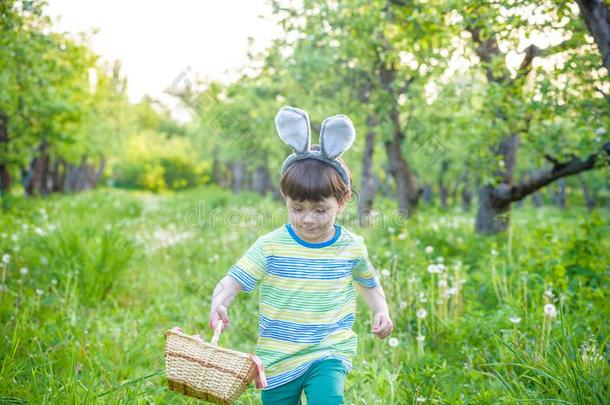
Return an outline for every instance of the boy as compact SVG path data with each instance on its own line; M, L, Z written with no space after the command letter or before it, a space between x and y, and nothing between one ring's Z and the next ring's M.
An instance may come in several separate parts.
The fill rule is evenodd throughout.
M355 132L350 119L342 114L327 118L321 126L320 145L310 145L310 127L307 112L291 107L283 107L277 114L275 121L278 134L295 152L284 161L280 186L288 211L289 223L260 237L230 269L214 290L209 322L212 329L220 318L226 328L229 324L227 309L240 291L251 292L260 283L259 337L255 354L263 361L268 385L262 392L263 404L300 405L301 392L304 391L309 405L324 404L343 404L344 379L351 369L351 357L356 354L357 337L352 330L356 311L355 285L373 314L372 333L382 339L388 337L393 328L383 290L371 264L362 238L334 222L351 198L351 173L340 156L353 142Z

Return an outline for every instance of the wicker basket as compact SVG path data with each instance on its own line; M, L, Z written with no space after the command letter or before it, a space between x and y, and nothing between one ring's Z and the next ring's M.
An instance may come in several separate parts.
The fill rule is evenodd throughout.
M210 343L206 343L198 335L190 336L184 333L177 327L165 332L165 350L166 372L169 389L189 396L194 397L218 404L230 404L234 401L245 391L252 379L256 377L257 389L267 386L261 361L257 357L249 354L222 348L217 345L222 327L222 321L218 321L213 338Z

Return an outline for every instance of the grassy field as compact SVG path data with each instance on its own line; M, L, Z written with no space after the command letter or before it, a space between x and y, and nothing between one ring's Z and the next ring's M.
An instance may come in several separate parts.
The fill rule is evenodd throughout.
M492 238L473 234L473 213L424 211L404 222L392 217L392 203L381 202L376 224L366 230L355 226L353 205L339 221L364 237L387 294L396 329L392 339L380 340L370 333L370 320L364 302L360 300L355 330L359 337L359 352L346 383L346 404L465 403L527 402L540 403L609 404L610 374L608 358L610 323L610 237L607 211L595 211L522 208L513 212L512 232ZM200 333L209 340L212 333L206 327L212 288L258 235L287 221L280 203L247 194L237 197L214 187L164 196L111 189L103 189L71 196L56 196L43 200L12 200L10 211L0 213L0 253L3 257L0 302L0 403L195 403L190 399L167 390L163 355L163 331L177 325L189 333ZM219 345L253 353L257 334L257 294L241 294L229 311L233 324L221 337ZM251 387L238 403L260 404L260 393Z

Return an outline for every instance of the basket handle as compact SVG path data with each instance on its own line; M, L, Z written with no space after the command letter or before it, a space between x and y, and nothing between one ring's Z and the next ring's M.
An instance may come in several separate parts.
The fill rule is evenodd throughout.
M215 331L211 341L211 345L216 346L217 346L218 342L222 329L223 325L223 321L220 319L218 320L217 321Z

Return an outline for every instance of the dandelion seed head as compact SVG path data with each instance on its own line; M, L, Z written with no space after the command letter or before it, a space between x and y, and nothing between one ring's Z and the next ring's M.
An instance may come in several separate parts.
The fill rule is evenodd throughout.
M511 323L516 324L520 323L521 322L521 318L517 316L511 316L509 319Z
M393 348L397 347L399 344L399 340L396 338L393 337L388 340L388 342L389 346Z
M4 264L8 264L10 261L10 255L8 254L4 254L2 257L2 261Z
M406 301L400 301L399 306L400 309L402 310L406 309L407 305Z
M426 398L421 396L419 396L416 398L416 402L417 402L421 403L426 401Z
M20 273L23 275L27 275L29 271L28 271L27 267L24 267L20 269Z
M37 289L36 288L35 293L40 296L44 294L44 291L41 289Z
M544 314L550 318L555 318L558 314L558 312L554 304L546 304L544 307Z
M417 341L421 343L425 341L425 335L418 335L416 338Z
M381 275L384 277L389 277L391 274L389 270L384 268L384 269L381 270Z
M433 252L434 248L432 246L428 245L427 247L426 245L425 251L427 254L431 254Z
M422 308L417 311L416 316L421 319L425 318L427 315L427 311L424 309Z

